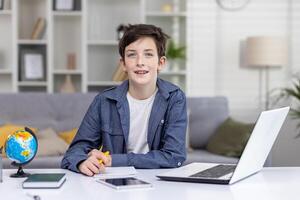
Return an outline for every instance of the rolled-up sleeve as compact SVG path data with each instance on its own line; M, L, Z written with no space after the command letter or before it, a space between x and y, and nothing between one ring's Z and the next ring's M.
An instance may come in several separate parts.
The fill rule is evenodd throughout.
M96 96L93 101L89 107L87 112L84 117L76 135L65 155L61 163L61 167L67 169L77 172L79 172L78 168L78 164L87 159L87 154L91 149L99 147L101 137L100 136L100 122L99 118L100 108L100 100L99 96Z

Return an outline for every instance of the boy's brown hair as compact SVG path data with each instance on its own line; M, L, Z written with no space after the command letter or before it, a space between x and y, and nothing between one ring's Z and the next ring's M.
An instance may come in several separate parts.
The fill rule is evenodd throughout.
M124 60L125 50L126 47L137 40L143 37L150 37L154 39L157 49L159 59L160 57L165 56L166 46L166 42L168 38L171 38L169 36L162 31L162 29L153 25L145 24L140 24L130 25L129 23L129 25L125 27L125 32L123 36L119 42L119 53L122 59Z

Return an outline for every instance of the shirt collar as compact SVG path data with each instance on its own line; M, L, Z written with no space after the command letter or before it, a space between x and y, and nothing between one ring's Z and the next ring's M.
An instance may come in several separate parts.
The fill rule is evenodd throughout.
M120 101L125 100L127 94L129 81L127 80L120 85L116 87L111 88L105 91L103 94L106 97L113 100ZM170 93L180 88L170 83L159 78L157 80L158 94L160 94L166 99L168 99L170 95Z

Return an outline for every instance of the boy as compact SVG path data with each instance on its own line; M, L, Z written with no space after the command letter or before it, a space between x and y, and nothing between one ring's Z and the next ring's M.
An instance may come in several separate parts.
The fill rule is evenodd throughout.
M69 169L90 176L104 171L106 166L133 166L137 168L168 168L181 166L186 157L185 144L185 136L187 123L186 104L186 98L183 92L176 86L157 77L158 73L165 65L166 60L165 53L166 41L168 37L161 29L152 25L140 24L136 25L129 25L119 43L120 62L122 62L123 69L128 75L128 80L123 82L121 85L107 90L96 96L89 108L74 139L64 157L61 164L62 168ZM111 155L105 155L103 151L109 151ZM100 146L104 148L99 149Z

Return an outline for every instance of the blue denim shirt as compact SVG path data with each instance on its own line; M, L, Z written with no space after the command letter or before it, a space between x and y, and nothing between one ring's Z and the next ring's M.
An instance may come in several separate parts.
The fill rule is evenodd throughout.
M187 123L186 98L184 93L176 86L168 82L161 79L157 79L157 83L158 91L156 95L150 115L148 129L147 141L149 148L149 153L143 154L127 153L127 146L130 122L129 106L127 101L128 81L124 81L121 85L107 90L102 93L97 95L91 104L83 120L75 137L65 155L61 163L61 167L78 172L78 164L87 159L87 154L93 149L97 149L103 144L103 151L110 151L112 158L112 166L133 166L137 168L167 168L178 167L182 165L186 158L185 139Z

